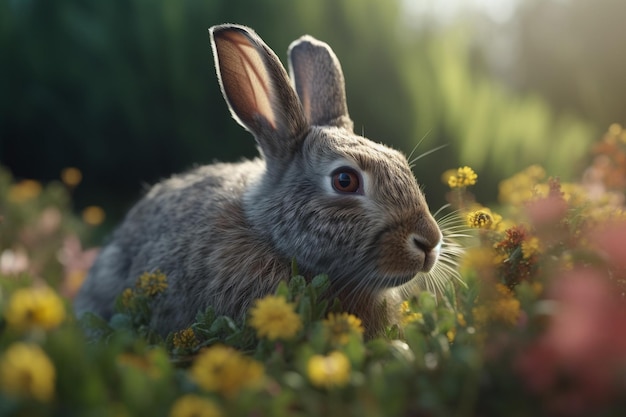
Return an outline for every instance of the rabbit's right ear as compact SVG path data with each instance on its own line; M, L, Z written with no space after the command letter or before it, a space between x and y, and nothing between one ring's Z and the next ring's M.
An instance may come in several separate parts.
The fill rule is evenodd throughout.
M352 131L353 123L348 113L343 72L338 59L332 50L327 44L307 35L305 35L292 43L289 48L289 59L291 76L295 83L297 94L302 102L307 119L311 125L324 125L342 127Z
M240 25L219 25L209 29L217 74L224 97L234 118L245 128L253 134L266 158L287 158L297 149L304 133L309 127L300 102L279 59L253 30Z

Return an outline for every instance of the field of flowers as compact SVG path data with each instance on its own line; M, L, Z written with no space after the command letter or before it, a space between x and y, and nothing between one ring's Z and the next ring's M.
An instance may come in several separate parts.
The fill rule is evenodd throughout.
M623 416L626 411L626 223L624 196L626 189L626 130L614 124L591 151L590 163L575 184L548 177L542 168L534 165L500 183L498 207L484 207L472 197L471 188L481 176L466 166L445 173L449 202L467 228L467 249L458 266L463 282L452 280L439 295L422 292L402 305L402 324L388 328L385 336L366 341L359 318L341 311L341 305L318 301L329 280L321 275L308 282L295 271L293 279L282 284L275 294L256 301L244 324L208 311L199 312L193 325L162 339L148 328L151 306L168 287L167 277L159 272L145 273L117 299L117 312L108 323L95 316L73 317L71 302L97 252L83 249L81 242L105 217L102 209L90 206L77 216L71 212L71 192L81 181L81 172L73 167L63 171L59 181L44 185L32 180L15 181L8 173L0 170L0 416L309 416Z

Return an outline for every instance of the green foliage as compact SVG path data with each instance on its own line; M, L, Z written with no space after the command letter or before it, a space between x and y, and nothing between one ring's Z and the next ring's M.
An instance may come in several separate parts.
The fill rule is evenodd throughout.
M413 138L427 135L425 142L431 147L443 142L449 144L448 148L421 161L418 166L425 165L431 167L445 159L468 164L481 173L481 184L486 187L476 193L484 200L491 201L496 197L485 190L496 189L498 179L511 175L530 164L539 164L563 178L570 179L579 169L590 143L590 139L597 134L591 125L565 113L560 114L551 109L543 98L535 94L517 95L504 86L471 69L470 41L472 32L466 27L455 27L442 34L414 36L414 41L409 43L411 48L419 53L405 54L401 66L403 76L414 100L415 115L409 119L415 121ZM419 177L423 181L430 174L426 173Z
M473 58L468 52L472 33L453 29L441 33L414 29L400 1L262 1L258 2L181 0L41 1L6 1L1 3L3 23L0 38L4 63L0 68L0 159L20 177L51 179L65 166L78 166L84 173L85 186L78 189L75 196L78 209L93 204L103 206L114 222L140 194L140 184L153 182L196 163L255 156L253 140L231 119L219 91L210 54L207 28L214 24L233 21L254 27L283 60L289 42L307 32L327 42L336 50L346 74L348 105L359 133L409 152L425 137L416 155L446 143L447 148L419 161L415 168L435 207L443 202L437 173L442 165L453 167L463 161L481 172L487 190L493 189L497 179L537 162L566 177L572 173L571 161L580 158L590 136L587 124L553 113L539 96L515 96L473 68ZM477 191L492 201L486 190Z
M622 75L626 70L626 58L622 52L621 40L626 36L626 28L619 22L626 11L626 5L618 0L599 0L592 2L584 0L571 0L567 2L534 0L521 3L515 27L505 29L503 35L514 37L513 46L521 51L519 59L505 67L505 79L521 89L541 92L554 108L565 111L574 111L601 127L617 122L625 123L623 109L625 105L626 87Z
M465 284L451 281L440 295L421 292L401 305L397 322L388 327L384 335L365 340L359 319L343 312L339 303L322 301L330 279L323 274L306 280L293 264L293 278L277 287L274 299L282 303L255 304L243 321L217 315L211 308L198 312L194 324L164 338L150 330L151 310L167 286L166 277L158 271L140 275L135 286L124 291L116 301L116 312L108 322L90 313L77 320L70 312L68 301L46 287L64 288L65 275L57 276L58 258L49 259L44 270L1 271L0 291L0 416L27 415L31 416L140 415L181 417L214 411L223 416L269 415L274 416L419 415L440 416L563 415L619 415L624 411L623 367L626 342L618 330L624 325L626 306L616 294L624 290L624 209L622 200L610 198L626 184L623 178L626 133L616 124L608 132L597 151L616 165L601 165L605 199L589 200L580 185L544 179L534 168L509 179L511 195L500 195L510 218L500 219L492 210L482 209L485 222L469 222L478 228L476 247L469 248L460 268ZM17 241L4 243L0 255L15 248L37 214L68 198L51 199L46 186L34 187L14 182L5 174L3 212L33 212L27 221L2 223ZM285 308L302 325L274 340L260 334L259 326L273 326L271 313L266 315L268 322L259 324L253 318L262 309ZM86 227L63 204L57 206L68 225L58 236L54 244ZM474 183L453 188L459 211L473 210L466 188ZM37 252L50 253L44 246L28 247L27 260L38 259ZM521 200L518 195L529 195L530 200Z

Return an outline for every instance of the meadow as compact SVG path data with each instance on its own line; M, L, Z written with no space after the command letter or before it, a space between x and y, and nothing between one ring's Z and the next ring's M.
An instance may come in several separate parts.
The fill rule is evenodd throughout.
M94 205L75 213L71 196L81 184L82 171L67 167L56 181L15 180L6 169L0 172L0 415L5 416L296 416L543 416L619 416L626 410L626 233L624 194L626 187L626 130L616 123L588 150L587 165L572 183L548 176L542 166L534 165L498 182L498 204L483 205L471 194L482 173L464 165L442 173L448 204L458 220L450 225L449 236L460 235L466 253L458 259L459 280L452 277L436 295L424 290L402 304L402 323L387 328L384 335L366 341L359 318L342 311L340 304L318 301L330 279L322 274L307 282L297 271L271 295L256 302L243 322L214 314L212 310L199 311L194 324L163 339L149 329L151 307L168 288L167 276L159 272L145 273L118 297L115 315L107 322L92 314L78 319L72 313L71 302L98 250L83 246L107 216L103 209Z

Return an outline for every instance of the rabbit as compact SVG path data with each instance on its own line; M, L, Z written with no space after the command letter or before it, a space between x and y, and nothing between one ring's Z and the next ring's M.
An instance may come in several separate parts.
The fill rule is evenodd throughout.
M400 289L431 271L440 257L443 235L429 208L404 154L353 133L353 123L348 113L343 73L336 55L327 44L306 35L289 45L289 76L276 55L251 28L228 24L208 29L220 88L233 118L254 136L261 155L255 159L234 163L219 163L198 167L155 184L128 214L99 254L73 304L78 316L89 310L105 318L112 316L115 298L144 272L160 270L167 276L169 288L155 300L151 325L163 335L189 327L198 311L211 306L219 314L242 318L255 300L274 292L280 282L290 280L294 259L301 274L308 278L321 273L329 274L330 286L326 297L339 299L344 310L360 318L368 335L380 334L393 321L401 299Z

